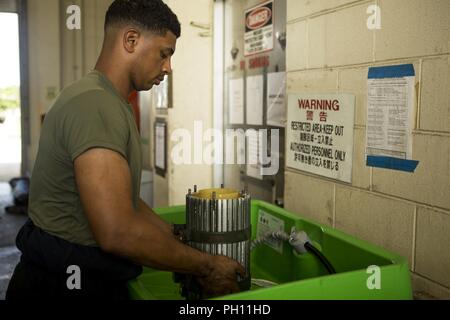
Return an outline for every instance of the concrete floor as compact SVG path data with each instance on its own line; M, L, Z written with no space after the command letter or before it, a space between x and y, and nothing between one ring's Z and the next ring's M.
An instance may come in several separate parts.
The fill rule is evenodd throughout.
M15 246L15 239L18 232L21 227L27 220L27 216L21 215L13 215L5 213L4 208L12 204L13 199L10 193L11 191L8 183L0 183L0 300L4 300L7 287L14 269L20 257L20 253Z

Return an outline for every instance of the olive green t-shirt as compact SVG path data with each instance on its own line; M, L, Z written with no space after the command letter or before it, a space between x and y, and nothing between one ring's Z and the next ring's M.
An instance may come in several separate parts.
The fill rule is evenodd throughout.
M120 95L109 80L101 73L97 71L92 71L85 77L62 91L46 116L42 129L37 157L31 179L29 205L29 216L35 225L53 235L73 243L88 246L98 246L90 228L82 206L74 175L74 160L86 151L93 148L106 148L119 153L127 160L132 178L132 198L135 209L139 198L142 161L140 138L131 107ZM108 190L109 186L100 181L100 186Z

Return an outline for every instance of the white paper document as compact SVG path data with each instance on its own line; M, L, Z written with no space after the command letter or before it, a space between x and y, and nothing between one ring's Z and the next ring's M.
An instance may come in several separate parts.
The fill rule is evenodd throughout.
M248 136L247 143L247 160L246 175L260 180L263 180L262 172L262 168L259 157L259 135L255 132L254 136L253 134Z
M267 103L268 103L267 110L267 124L272 126L281 127L286 127L286 72L280 72L278 73L272 73L268 74Z
M248 125L263 125L263 90L264 84L263 75L259 75L255 76L251 76L247 77L247 100L246 98L247 106L246 111Z
M243 77L239 79L234 79L230 80L229 85L229 124L244 124L244 84Z
M414 117L413 112L415 76L410 77L396 78L372 79L368 79L368 107L367 130L367 155L395 157L395 158L408 159L412 159L412 132Z

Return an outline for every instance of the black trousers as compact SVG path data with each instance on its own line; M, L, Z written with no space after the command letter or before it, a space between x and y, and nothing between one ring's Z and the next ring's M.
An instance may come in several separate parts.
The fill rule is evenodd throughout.
M27 299L42 300L54 299L105 300L128 300L127 282L141 274L143 268L135 265L128 261L103 252L101 249L74 244L49 234L37 227L29 220L20 230L16 240L17 246L22 253L20 261L16 267L6 293L6 300L10 301ZM71 266L77 266L80 287L74 288L72 279L76 275Z

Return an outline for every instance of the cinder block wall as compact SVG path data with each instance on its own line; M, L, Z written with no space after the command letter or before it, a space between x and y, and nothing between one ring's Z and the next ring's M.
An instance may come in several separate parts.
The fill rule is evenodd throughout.
M450 299L450 74L450 0L424 0L322 0L318 1L300 0L288 0L287 51L288 93L350 93L356 95L356 108L354 134L353 181L351 185L290 169L286 170L286 208L305 216L401 254L409 260L415 294ZM416 73L416 125L413 136L413 158L421 162L414 174L389 170L370 168L365 165L367 79L369 67L400 64L413 63ZM370 5L378 5L381 10L381 30L368 30L367 23L369 16L367 10Z

